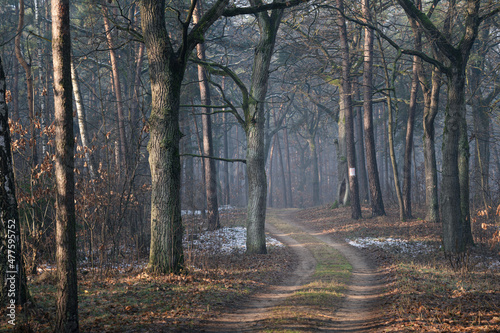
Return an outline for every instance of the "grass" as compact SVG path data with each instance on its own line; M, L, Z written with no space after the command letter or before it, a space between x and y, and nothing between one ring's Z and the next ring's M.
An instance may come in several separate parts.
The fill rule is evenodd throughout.
M316 268L309 281L291 296L275 307L267 319L261 324L266 328L263 332L303 332L317 325L329 315L331 316L340 305L342 299L345 295L346 288L352 273L352 267L342 255L336 250L313 237L293 227L277 217L278 211L274 211L266 216L267 221L283 233L291 235L299 244L304 244L314 257L316 261ZM296 330L296 326L302 329Z

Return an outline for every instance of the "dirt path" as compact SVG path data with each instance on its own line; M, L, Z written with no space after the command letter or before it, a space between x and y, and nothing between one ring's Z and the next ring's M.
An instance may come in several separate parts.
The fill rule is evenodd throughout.
M349 332L374 332L380 327L383 317L383 295L386 278L384 272L378 270L375 264L360 251L341 241L336 240L330 235L310 229L303 221L297 221L292 218L293 211L279 211L275 216L295 229L308 234L339 251L345 256L353 268L351 280L345 298L337 311L330 313L325 313L316 327L304 327L302 331ZM280 301L291 295L310 280L316 266L316 261L311 253L304 244L299 243L289 235L283 233L268 223L266 229L271 235L289 246L296 253L299 263L295 271L281 284L252 297L238 309L208 323L202 331L209 332L259 332L264 330L260 324Z

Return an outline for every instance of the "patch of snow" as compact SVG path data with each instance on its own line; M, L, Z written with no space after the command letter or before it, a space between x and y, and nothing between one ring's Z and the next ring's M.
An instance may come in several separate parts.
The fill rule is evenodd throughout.
M184 239L184 248L191 248L214 253L221 253L228 254L234 252L244 252L246 249L246 228L242 227L227 227L212 231L208 231L198 235L197 238L190 240ZM266 236L266 245L269 246L279 247L284 246L281 242L269 236Z
M181 210L181 214L182 216L187 215L201 215L202 210L194 210L196 211L188 210ZM218 208L219 211L225 211L232 210L236 209L236 207L229 205L223 205Z
M352 246L360 248L377 247L387 250L395 252L413 254L424 254L428 253L432 250L431 246L422 242L416 242L410 241L394 238L377 238L368 237L364 238L358 238L351 240L346 239L346 242Z
M181 216L188 215L201 215L201 210L197 210L193 211L189 210L181 210Z

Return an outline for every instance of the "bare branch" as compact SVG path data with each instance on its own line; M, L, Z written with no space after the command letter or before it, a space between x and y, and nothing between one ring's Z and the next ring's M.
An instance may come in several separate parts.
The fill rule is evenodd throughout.
M185 154L180 154L180 156L189 156L193 157L206 158L216 160L223 161L231 163L238 162L245 163L246 165L246 159L231 159L221 158L217 157L200 155L195 154L183 153Z

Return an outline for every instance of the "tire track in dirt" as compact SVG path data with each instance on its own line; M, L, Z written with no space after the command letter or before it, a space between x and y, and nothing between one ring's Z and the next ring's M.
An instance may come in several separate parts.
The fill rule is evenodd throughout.
M350 332L373 332L380 328L383 318L383 301L385 282L385 274L361 252L343 242L335 240L332 236L311 229L302 221L296 221L292 217L293 210L279 211L276 216L297 230L301 230L342 253L353 267L352 276L344 298L340 307L336 312L328 313L318 322L317 327L304 327L299 331ZM260 293L249 298L247 302L242 303L239 309L206 323L201 331L208 332L259 332L265 330L260 324L279 302L290 296L308 282L315 270L316 261L313 255L307 248L289 235L283 233L268 222L266 230L283 243L290 247L296 253L299 263L294 272L278 286L274 286Z

